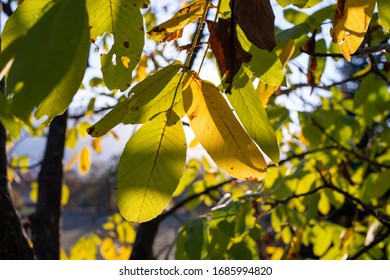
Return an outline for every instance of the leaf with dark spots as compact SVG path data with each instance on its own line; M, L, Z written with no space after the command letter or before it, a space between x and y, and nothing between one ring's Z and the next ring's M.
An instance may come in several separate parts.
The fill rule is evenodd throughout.
M226 83L231 84L234 76L236 75L240 68L242 63L251 61L252 55L246 52L242 47L237 37L236 32L234 32L234 36L232 36L230 28L230 20L220 18L217 23L207 21L208 28L210 33L209 43L212 50L217 61L220 70L221 76L226 75Z
M250 42L251 42L259 48L269 50L267 51L272 51L276 44L274 29L274 23L275 17L269 0L230 0L230 5L234 18L242 29Z
M123 44L125 48L129 48L130 47L129 42L125 41Z

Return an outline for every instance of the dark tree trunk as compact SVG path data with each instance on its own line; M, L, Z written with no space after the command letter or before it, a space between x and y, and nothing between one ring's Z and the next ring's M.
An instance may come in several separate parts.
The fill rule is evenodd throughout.
M0 259L10 259L8 260L24 259L29 260L34 258L33 252L29 245L23 229L21 225L19 217L14 207L8 184L7 175L6 143L6 132L1 122L0 123Z
M61 205L61 192L63 180L63 167L62 163L63 157L67 123L67 111L65 113L54 118L50 125L49 132L47 139L46 148L44 157L38 179L39 188L38 191L38 198L36 212L30 216L32 239L34 246L34 253L38 259L47 260L59 259L60 253L60 227Z
M161 221L159 216L154 219L145 223L141 223L137 231L137 235L134 244L130 258L132 260L149 260L154 259L152 247Z
M8 184L7 173L6 139L6 131L0 120L0 259L7 259L11 260L22 259L28 260L35 259L31 248L27 240L24 230L21 225L19 217L14 206L12 198ZM4 78L0 83L0 94L4 96L5 89L4 88ZM3 12L2 2L0 2L0 12ZM1 42L1 36L0 38L0 44Z

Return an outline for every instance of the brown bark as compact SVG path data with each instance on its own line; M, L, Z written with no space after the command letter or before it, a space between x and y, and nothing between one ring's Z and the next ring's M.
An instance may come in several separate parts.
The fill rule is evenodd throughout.
M18 215L14 207L8 184L7 175L6 145L6 132L1 122L0 123L0 259L6 259L10 260L25 259L27 260L34 259L33 253L28 243Z
M46 148L44 157L38 179L39 188L38 191L38 199L35 213L30 216L31 225L32 239L34 246L34 253L38 259L50 260L59 259L60 253L60 227L61 205L61 192L63 180L63 167L62 162L64 153L64 149L67 121L67 111L65 113L54 118L50 125L49 132L47 139Z

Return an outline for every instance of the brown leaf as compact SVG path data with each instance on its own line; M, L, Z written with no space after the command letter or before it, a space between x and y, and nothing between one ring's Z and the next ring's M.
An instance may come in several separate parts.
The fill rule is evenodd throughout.
M211 21L207 21L208 28L210 33L210 39L209 37L210 46L213 52L218 64L220 70L221 76L226 75L226 83L231 84L232 80L235 75L239 70L243 62L249 62L253 56L245 51L244 51L239 41L235 31L233 38L230 29L230 20L220 18L217 23Z
M315 85L315 73L317 66L317 57L313 55L310 55L310 56L307 77L308 86L309 84L312 88L312 90L314 89ZM317 30L315 29L312 34L312 35L309 39L302 47L303 50L310 54L314 54L315 52L316 46L316 42L315 38L316 36Z
M274 23L275 17L269 0L230 0L230 7L233 12L234 17L237 21L238 25L242 28L249 41L261 49L265 49L269 51L272 51L276 44L274 29Z
M169 42L173 40L175 40L181 38L183 33L183 29L179 29L171 33L169 33L163 37L164 38L160 41L163 42L167 42L165 41Z

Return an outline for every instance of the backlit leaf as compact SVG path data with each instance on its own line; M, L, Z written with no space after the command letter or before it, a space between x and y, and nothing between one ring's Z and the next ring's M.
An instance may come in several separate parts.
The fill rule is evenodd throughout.
M177 115L172 112L161 113L161 114L144 124L130 139L127 143L119 163L118 175L117 194L118 207L121 213L127 220L139 222L143 222L152 219L161 213L168 204L183 174L186 158L186 140L182 123Z
M279 149L274 130L268 120L268 118L263 106L249 77L245 71L241 70L238 76L235 77L231 94L227 95L230 102L247 132L251 137L259 146L264 153L277 165L279 161Z
M199 0L195 2L184 7L174 14L171 19L160 24L149 31L147 33L150 37L158 41L169 41L173 39L181 38L181 30L186 26L198 20L202 15L204 11L206 4L206 0ZM170 35L175 34L174 37Z
M286 42L282 43L283 47L279 50L276 50L276 54L278 54L280 62L282 63L282 65L283 69L294 54L295 50L295 41L294 39L290 39ZM260 80L257 88L257 92L262 103L265 108L268 104L271 97L276 91L279 87L280 86L275 86L269 85L262 81L261 82Z
M134 81L138 82L142 80L147 77L147 73L146 73L148 57L144 55L140 58L140 59L139 63L136 69L136 74L134 78Z
M4 49L0 52L0 79L4 79L3 78L8 72L11 67L14 60L14 57L18 48L24 37L23 36L17 38L9 45Z
M390 32L390 1L384 0L378 0L378 9L379 19L381 24L389 34Z
M87 6L90 22L89 21L91 36L91 40L96 41L99 36L103 36L105 32L113 35L114 43L109 52L101 55L101 59L102 71L105 84L110 89L119 89L123 91L130 87L132 76L132 71L138 63L140 59L144 45L144 28L142 15L139 6L141 1L135 0L114 0L110 1L106 0L87 0Z
M13 42L17 39L25 36L30 28L52 7L55 1L49 0L30 0L28 1L23 1L17 8L14 12L6 22L4 29L2 33L2 37L1 48L4 50Z
M245 64L254 74L257 77L261 80L270 85L277 86L281 85L284 79L283 67L277 55L266 50L260 49L250 42L241 29L237 27L237 35L242 46L244 50L252 55L252 59L247 63Z
M7 102L4 97L0 93L0 121L5 128L10 132L11 136L15 139L17 139L19 134L19 129L17 124L14 118L9 111Z
M334 29L330 31L334 42L338 44L341 52L349 62L351 59L351 55L356 52L363 40L371 20L375 6L377 0L338 0L334 21Z
M119 104L98 122L94 125L88 128L88 132L91 136L96 137L102 136L119 123L130 123L134 124L139 123L144 123L157 113L168 110L172 104L171 104L173 95L174 95L179 82L180 78L172 82L172 80L181 67L180 64L174 63L162 69L151 76L148 77L133 87L130 91L131 94L129 98Z
M73 73L72 78L69 82L67 89L73 91L66 92L66 96L62 97L63 101L66 98L71 99L76 92L82 80L86 65L89 48L88 35L89 31L88 24L88 16L85 7L84 1L74 0L64 0L53 2L55 3L38 21L28 32L23 40L16 53L14 62L9 72L7 88L8 93L15 92L11 108L14 114L25 119L34 108L42 102L58 85L61 87L61 82L63 78L69 71ZM73 63L84 66L74 72ZM69 14L74 15L69 19Z
M85 174L90 170L91 164L91 158L90 151L89 147L84 147L81 151L79 159L79 170L80 174L84 175Z
M201 80L194 72L184 78L183 94L184 108L189 119L190 125L200 143L220 168L230 175L234 177L247 180L256 181L263 179L266 174L267 165L261 153L243 128L235 117L227 103L219 91L213 84Z

